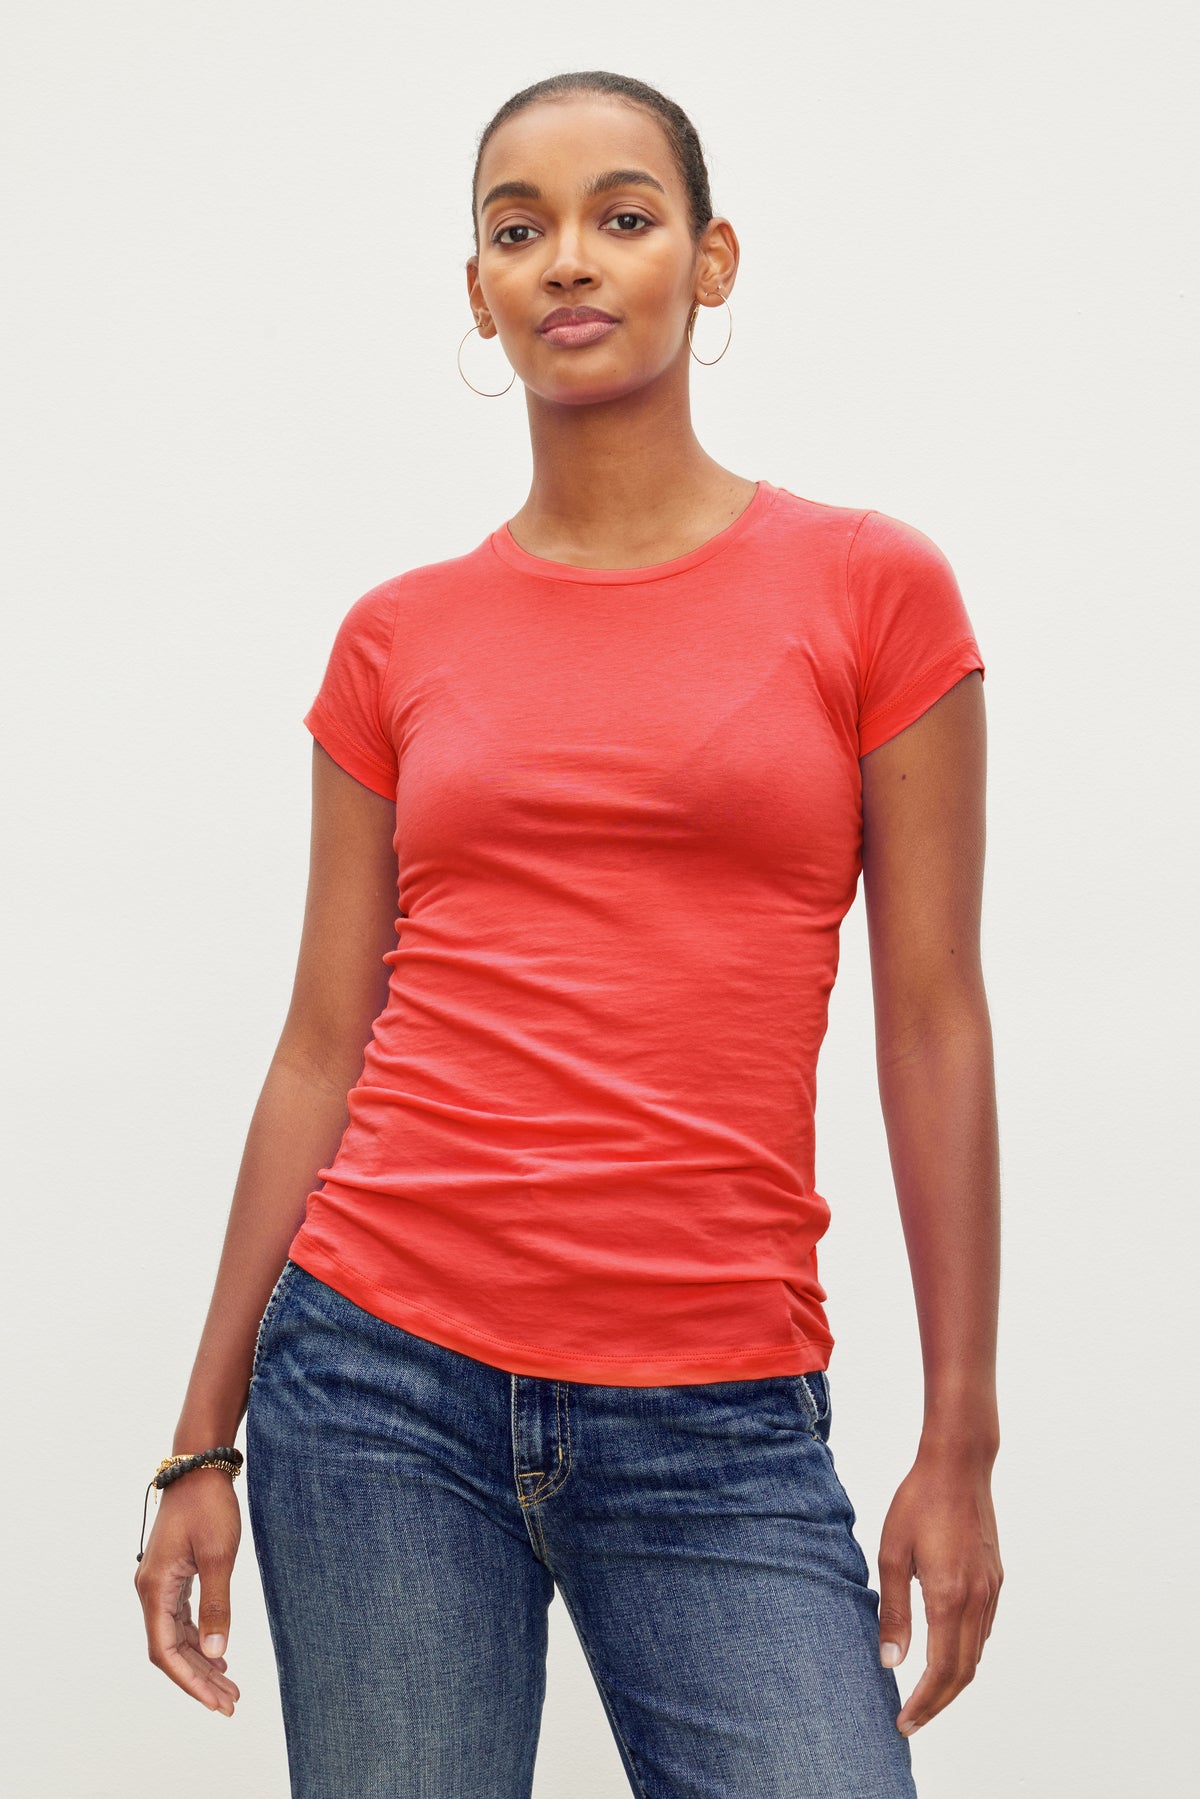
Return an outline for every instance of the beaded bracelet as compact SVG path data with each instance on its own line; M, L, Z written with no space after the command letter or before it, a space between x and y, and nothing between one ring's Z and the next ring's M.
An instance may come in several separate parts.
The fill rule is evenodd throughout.
M244 1459L241 1451L232 1445L223 1445L201 1452L168 1456L161 1461L146 1489L141 1540L136 1558L139 1563L143 1559L146 1522L150 1488L162 1489L187 1472L202 1466L216 1466L228 1472L235 1478L241 1470Z

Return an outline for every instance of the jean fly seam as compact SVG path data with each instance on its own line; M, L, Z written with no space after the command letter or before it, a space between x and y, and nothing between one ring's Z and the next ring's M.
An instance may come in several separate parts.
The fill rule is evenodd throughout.
M541 1474L540 1484L530 1493L518 1496L523 1507L530 1507L560 1491L571 1471L572 1457L571 1426L568 1383L556 1382L555 1389L556 1411L556 1425L559 1438L558 1461L553 1469L545 1471L539 1470L521 1471ZM565 1456L563 1449L564 1439L566 1447Z
M531 1520L540 1546L540 1558L547 1569L551 1571L548 1544L546 1540L541 1514L537 1506L531 1506L526 1513L527 1519Z
M572 1463L571 1425L568 1382L556 1382L555 1396L556 1404L556 1427L559 1444L559 1464L551 1478L553 1484L541 1490L539 1497L547 1497L561 1489L570 1474ZM565 1440L565 1456L562 1448Z
M509 1377L510 1391L510 1431L514 1487L520 1510L525 1523L527 1536L536 1558L546 1567L545 1546L540 1540L541 1533L537 1528L537 1510L528 1503L528 1496L522 1491L522 1483L528 1474L542 1472L538 1470L525 1470L521 1465L521 1446L519 1441L518 1408L519 1376L512 1372Z

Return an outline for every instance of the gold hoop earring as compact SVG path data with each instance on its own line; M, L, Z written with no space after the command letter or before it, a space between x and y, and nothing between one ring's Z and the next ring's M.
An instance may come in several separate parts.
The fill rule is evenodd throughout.
M687 332L690 352L695 360L705 366L711 366L722 358L728 348L732 337L732 311L719 283L716 288L721 295L728 312L728 333L726 343L719 355L713 359L704 359L695 355L693 344L694 324L700 308L696 306L690 317Z
M466 385L483 397L499 397L509 391L516 377L515 368L509 383L504 389L490 392L476 388L463 373L461 363L461 350L471 333L480 329L478 324L474 324L465 334L458 347L458 370Z

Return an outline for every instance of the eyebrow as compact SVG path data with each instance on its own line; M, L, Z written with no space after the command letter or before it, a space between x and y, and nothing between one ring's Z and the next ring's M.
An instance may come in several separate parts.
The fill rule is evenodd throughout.
M663 184L647 171L638 169L614 169L591 177L583 186L583 198L591 198L616 188L635 185L650 186L666 196L667 191ZM542 192L534 183L521 180L511 180L497 184L488 190L480 204L480 216L484 214L489 206L498 200L509 198L537 200L544 198Z

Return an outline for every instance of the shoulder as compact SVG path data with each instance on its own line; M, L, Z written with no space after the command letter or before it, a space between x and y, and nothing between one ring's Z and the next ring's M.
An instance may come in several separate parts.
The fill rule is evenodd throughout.
M477 589L480 577L491 561L490 539L486 538L470 551L453 556L407 567L370 590L358 603L370 617L384 612L400 616L427 601L441 599Z
M776 487L769 518L771 533L796 548L802 545L810 554L823 554L836 565L845 586L869 589L873 578L895 574L945 578L950 572L950 563L937 541L914 524L878 508L819 500L803 496L783 487Z
M887 570L944 575L950 571L950 563L944 551L932 537L911 522L874 508L862 512L856 517L850 548L849 568L853 576L860 577Z
M773 532L805 537L814 542L826 545L834 551L848 547L861 523L868 514L867 509L803 496L781 485L772 484L773 489L768 517Z
M428 598L435 598L470 587L478 578L480 560L486 547L486 539L483 545L457 556L408 567L379 581L357 597L342 613L342 629L353 634L374 637L393 631L405 612Z
M954 631L964 636L972 634L959 584L950 560L936 541L915 524L877 509L868 509L857 517L847 551L844 582L845 600L861 644L868 645L877 632Z

